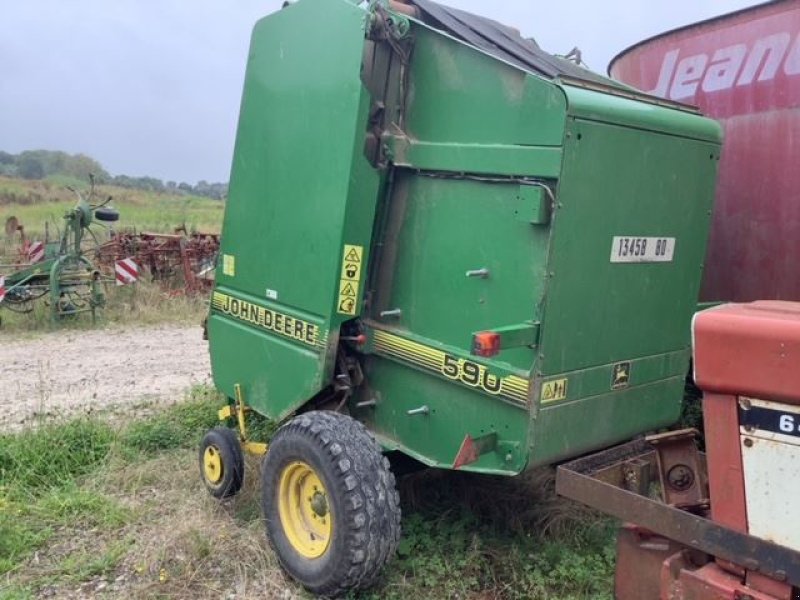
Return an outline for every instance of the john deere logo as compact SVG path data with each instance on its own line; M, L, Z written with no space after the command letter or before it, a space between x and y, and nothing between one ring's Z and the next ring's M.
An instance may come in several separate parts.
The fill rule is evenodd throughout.
M631 362L622 362L614 365L613 370L611 388L615 390L624 388L629 385L630 378Z

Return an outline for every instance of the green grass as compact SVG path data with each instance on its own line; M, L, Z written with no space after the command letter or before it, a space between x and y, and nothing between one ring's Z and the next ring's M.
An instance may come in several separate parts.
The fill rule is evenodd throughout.
M136 460L143 456L153 456L168 450L195 447L207 430L218 425L217 411L225 402L219 393L203 386L198 386L191 392L189 402L175 405L159 413L157 418L152 418L131 422L118 436L119 446L117 450L130 460Z
M4 487L9 490L24 490L26 496L70 483L76 478L93 470L107 457L115 435L109 426L96 420L78 419L62 425L53 424L30 430L21 435L7 434L0 436L0 488Z
M97 186L97 197L104 199L110 195L114 198L110 204L120 211L120 219L114 228L122 230L169 232L184 224L190 231L220 232L224 208L223 202L191 195L164 194L107 186ZM4 224L9 216L15 216L24 225L26 233L33 237L43 236L47 222L51 237L55 236L58 229L62 228L63 214L75 204L76 196L65 188L69 185L85 191L89 184L69 178L57 177L41 181L27 181L0 176L0 225ZM102 230L98 226L97 231L102 235Z
M33 495L23 499L12 499L11 495L21 498L24 494L23 489L17 488L7 495L0 494L0 575L16 570L22 562L58 532L71 528L92 529L118 529L128 521L129 514L117 501L104 494L78 487L73 481L60 487L52 487L40 496Z
M45 590L57 596L101 590L111 598L219 598L235 592L246 597L274 597L289 589L292 597L311 597L284 578L265 542L259 506L258 459L248 459L244 490L233 500L220 505L209 497L198 480L196 446L206 429L216 425L216 412L223 401L215 391L200 387L193 390L184 402L116 427L96 419L71 421L63 425L33 429L0 438L3 470L0 474L0 598L34 598ZM544 472L520 479L488 478L430 471L404 478L400 483L404 531L400 550L376 588L351 596L366 600L416 598L513 599L531 598L553 600L610 598L614 559L614 523L557 499L552 494L552 473ZM254 425L264 435L270 435L275 426L263 420Z
M83 418L0 436L0 577L19 569L30 555L60 532L75 529L79 531L116 531L126 524L131 514L114 496L85 485L90 476L110 467L139 461L149 454L175 448L193 449L205 431L216 424L216 411L222 402L219 396L208 388L198 387L191 392L187 401L169 408L148 419L133 422L118 430L99 420ZM115 542L98 555L90 550L67 554L60 566L48 573L48 577L84 578L112 569L130 545Z

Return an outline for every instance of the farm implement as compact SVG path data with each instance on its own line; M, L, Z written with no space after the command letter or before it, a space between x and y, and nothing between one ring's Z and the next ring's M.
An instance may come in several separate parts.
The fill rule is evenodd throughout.
M133 260L139 268L148 272L151 280L157 282L170 294L183 293L188 295L208 293L213 285L215 264L219 248L219 238L218 234L187 232L185 226L175 230L174 234L116 232L112 235L112 239L100 245L95 252L96 261L101 267L112 269L122 260Z
M261 489L267 536L285 570L314 593L333 597L372 584L393 555L400 536L400 510L389 458L431 467L512 477L534 466L563 461L674 423L679 418L691 352L690 325L698 297L721 144L720 127L692 108L644 95L542 50L510 27L429 1L360 3L343 0L299 0L256 23L252 38L220 252L207 327L214 382L229 400L219 418L237 426L211 429L199 447L200 474L208 490L218 498L234 495L242 486L244 450L262 454ZM252 412L282 423L268 446L250 438L246 424Z
M99 203L93 204L95 197L94 178L87 196L73 189L78 198L76 205L64 214L63 230L58 241L29 243L23 239L23 251L18 255L28 263L13 263L0 265L0 291L0 308L22 313L32 312L37 301L48 303L53 323L83 313L90 313L94 320L97 309L105 305L101 273L87 256L82 244L87 233L97 240L90 228L95 222L116 222L120 216L116 210L107 206L111 198Z

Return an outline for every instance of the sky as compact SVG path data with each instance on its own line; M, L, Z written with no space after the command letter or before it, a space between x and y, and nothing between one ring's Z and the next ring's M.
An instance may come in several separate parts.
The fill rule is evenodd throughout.
M99 160L112 174L147 175L179 182L228 181L250 32L256 20L280 8L282 0L0 0L0 150L14 153L39 148L85 153ZM755 0L578 0L560 1L514 0L493 3L487 0L448 0L443 3L490 17L519 29L527 37L533 37L547 51L564 54L576 46L582 50L584 63L603 73L612 57L621 50L645 38L679 26L756 4Z

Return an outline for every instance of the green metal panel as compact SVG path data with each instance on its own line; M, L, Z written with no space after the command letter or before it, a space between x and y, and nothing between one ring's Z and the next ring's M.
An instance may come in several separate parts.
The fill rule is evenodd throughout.
M566 103L564 92L556 85L497 60L469 46L416 22L412 32L414 39L405 130L411 138L431 142L461 143L466 145L561 146L564 132Z
M666 133L672 136L677 136L699 141L705 141L718 146L721 140L722 130L719 123L693 112L672 109L659 105L634 100L622 96L598 92L571 85L564 85L563 89L568 98L570 116L598 122L619 124L645 131Z
M674 423L679 415L685 381L685 374L642 386L614 392L542 409L532 423L531 437L535 445L529 456L529 467L555 462L583 454L593 448L607 447L645 432Z
M539 202L539 195L530 196L526 187L516 182L502 183L447 179L400 173L390 205L389 229L381 243L385 251L375 273L379 274L371 318L396 330L409 332L470 352L472 332L537 320L545 284L549 236L548 227L531 223ZM525 348L504 353L503 361L526 372L530 368L535 355L533 350ZM401 316L380 316L384 311L401 310ZM484 269L486 276L467 275Z
M554 229L544 321L542 328L541 373L546 376L643 356L654 355L689 347L689 322L695 309L706 246L719 149L719 145L586 120L571 121L553 224ZM614 236L675 238L674 261L653 263L612 263L610 258Z
M543 78L503 62L416 21L393 30L367 31L385 21L344 0L302 0L259 23L254 31L209 329L215 381L229 396L240 382L250 405L269 416L283 418L332 381L334 356L344 348L360 362L366 379L346 405L377 434L387 448L401 450L432 466L451 468L467 435L475 441L482 455L465 469L513 475L528 466L571 456L676 420L689 350L689 323L697 298L719 150L719 126L692 113ZM672 261L624 263L610 260L614 237L676 239ZM492 359L469 356L474 332L496 331L507 346ZM354 317L369 337L366 345L340 344L339 327ZM353 252L358 266L342 259Z
M538 177L556 178L560 170L562 159L560 147L539 147L531 146L442 143L421 142L402 137L391 137L386 142L391 159L396 165L432 171L445 171L512 176L520 174L532 174Z
M512 176L556 177L560 167L567 98L558 86L506 64L419 23L415 23L413 30L414 47L409 72L409 88L402 120L403 133L394 133L387 141L394 164L421 169Z
M690 357L690 320L695 310L706 247L719 153L719 126L694 115L596 94L594 107L584 90L578 90L581 100L570 108L599 119L570 118L553 225L553 238L536 376L535 401L543 403L543 380L566 380L567 398L532 413L531 464L547 462L621 441L636 433L671 424L679 418L682 384ZM614 236L675 238L673 261L653 263L615 263L610 260ZM620 390L613 390L613 365L624 364L630 379ZM567 420L574 419L572 427L566 427Z
M508 475L518 473L524 468L527 458L527 413L518 407L427 373L417 368L411 368L381 357L372 357L365 362L369 376L369 387L359 391L359 402L378 400L377 408L355 409L354 415L365 421L387 449L399 449L432 467L451 468L466 434L476 438L493 433L497 435L497 442L478 462L469 466L471 471ZM409 415L408 411L418 409L423 406L429 407L430 414Z
M344 0L303 0L260 21L254 29L250 50L217 275L218 292L320 327L320 339L331 331L334 352L340 322L350 316L337 313L342 254L345 243L369 248L379 177L363 156L364 133L367 125L369 98L360 80L367 12ZM328 382L334 355L327 347L313 348L278 334L262 323L246 323L214 306L209 323L212 365L216 386L232 397L234 383L242 384L248 402L258 410L277 419L290 413Z

